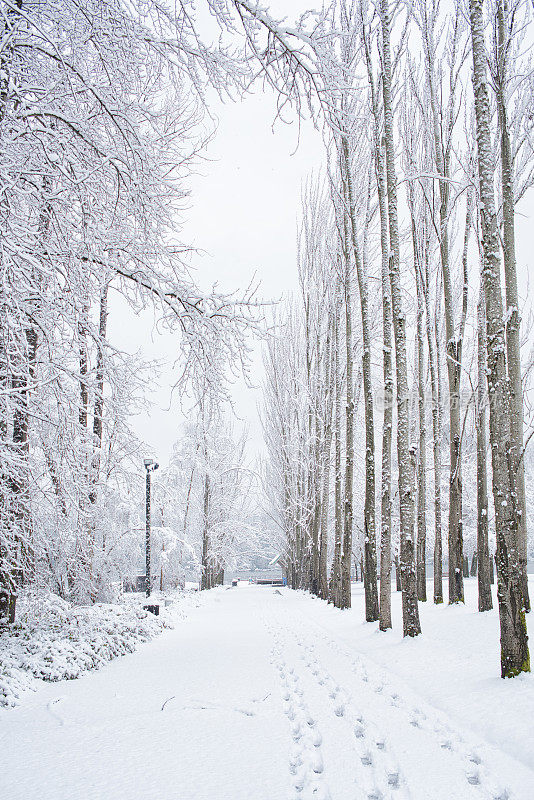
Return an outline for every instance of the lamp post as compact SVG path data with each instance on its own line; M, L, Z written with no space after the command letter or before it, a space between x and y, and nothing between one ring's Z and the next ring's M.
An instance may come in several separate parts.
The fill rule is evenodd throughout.
M151 534L150 520L151 504L151 472L157 470L159 466L153 459L144 459L144 464L146 471L146 535L145 539L146 553L146 598L150 597L151 591L151 546L150 542Z

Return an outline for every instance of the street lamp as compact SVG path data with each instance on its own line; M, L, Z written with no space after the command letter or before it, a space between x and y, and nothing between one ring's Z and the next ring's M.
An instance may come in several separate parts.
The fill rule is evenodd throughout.
M150 533L151 489L151 472L157 470L159 466L153 459L144 459L144 464L146 471L146 537L145 541L146 549L146 598L150 597L151 591L151 565L150 560L151 554L150 537Z

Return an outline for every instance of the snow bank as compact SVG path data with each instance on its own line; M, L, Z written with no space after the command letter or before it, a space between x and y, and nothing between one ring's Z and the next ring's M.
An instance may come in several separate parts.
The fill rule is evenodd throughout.
M117 656L134 651L138 645L151 639L167 627L172 627L172 620L183 614L179 595L174 597L172 605L166 607L162 599L151 598L152 602L160 602L160 616L156 617L142 608L145 598L138 595L129 596L120 604L98 604L90 606L74 606L53 594L21 596L17 605L18 621L0 632L0 706L16 706L22 691L36 688L36 679L52 682L77 678L86 671L97 669Z

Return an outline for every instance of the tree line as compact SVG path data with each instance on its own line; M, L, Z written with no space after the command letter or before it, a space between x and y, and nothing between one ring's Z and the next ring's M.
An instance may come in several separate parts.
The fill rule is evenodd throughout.
M444 6L438 2L340 2L321 12L303 17L299 28L289 28L246 5L250 40L257 53L261 29L268 42L263 58L271 80L286 101L306 106L324 133L327 156L322 178L312 180L303 195L299 243L300 293L276 319L278 334L266 350L266 397L264 415L276 507L286 535L284 558L291 586L309 589L342 609L350 606L351 558L362 559L366 621L378 621L381 631L391 627L392 540L397 519L399 529L394 551L401 584L404 636L421 633L418 603L426 600L426 543L432 530L434 603L443 603L443 561L448 563L448 603L464 603L465 525L474 498L480 612L491 608L491 559L495 556L501 636L501 673L504 678L530 669L525 616L530 607L527 582L527 523L521 323L515 236L517 205L532 185L531 59L527 52L533 13L528 3L472 0ZM464 479L472 490L466 503ZM490 549L490 524L496 541Z
M135 314L154 307L158 324L176 333L177 388L216 403L227 398L228 365L245 358L245 340L255 323L254 302L249 291L235 297L202 290L191 277L189 248L182 242L180 229L189 175L208 136L204 92L210 84L223 94L240 87L247 70L223 49L202 45L187 5L177 10L163 3L123 3L116 0L64 0L40 3L6 0L0 3L0 261L0 590L3 615L13 616L18 589L46 584L62 596L82 603L102 599L130 560L134 538L130 514L141 488L139 454L143 449L130 428L130 415L142 408L144 390L154 371L151 366L114 349L110 329L119 294Z

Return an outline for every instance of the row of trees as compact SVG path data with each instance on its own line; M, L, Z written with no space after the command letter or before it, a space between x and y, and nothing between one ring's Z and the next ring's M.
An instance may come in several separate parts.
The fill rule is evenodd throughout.
M477 517L470 520L476 533L480 611L491 608L487 444L490 452L503 677L530 670L525 613L530 608L526 576L527 544L520 317L515 240L515 208L532 184L533 153L531 64L524 41L533 10L524 2L458 2L451 8L416 0L391 7L388 1L350 3L340 0L321 13L304 17L297 28L287 28L247 5L245 18L250 44L265 62L257 38L266 30L269 76L281 92L301 108L305 102L324 132L328 155L326 178L304 193L298 268L301 292L277 321L280 336L267 347L265 426L277 509L286 534L285 560L292 585L307 588L343 608L350 605L351 555L361 550L364 568L366 619L391 628L391 548L394 519L399 518L398 560L401 577L404 635L414 636L421 632L417 602L427 600L425 567L428 532L433 528L434 602L443 603L443 537L448 543L448 602L463 602L464 528L470 512L464 497L464 479L476 497ZM433 510L429 513L427 475L431 473Z

